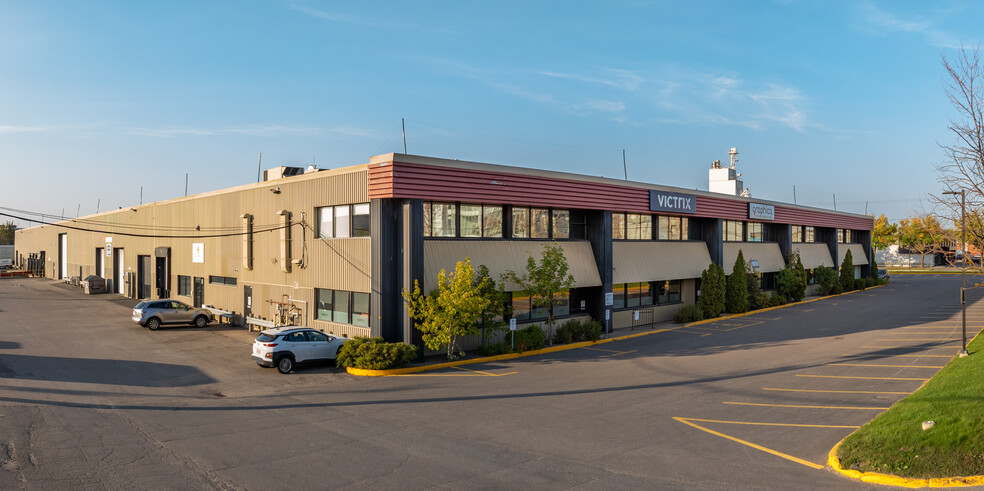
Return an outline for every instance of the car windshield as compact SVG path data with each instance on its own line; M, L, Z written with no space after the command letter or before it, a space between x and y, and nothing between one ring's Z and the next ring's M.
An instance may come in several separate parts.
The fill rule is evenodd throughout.
M140 302L133 308L136 309L141 309L148 303L146 302Z
M256 341L261 342L270 342L275 340L277 336L273 335L269 335L264 333L261 333L256 339Z

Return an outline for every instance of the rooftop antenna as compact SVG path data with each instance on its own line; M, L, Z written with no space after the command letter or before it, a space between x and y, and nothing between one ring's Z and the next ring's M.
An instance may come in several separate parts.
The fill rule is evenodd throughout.
M625 177L626 182L627 180L627 171L626 160L625 149L622 149L623 163L623 169Z
M143 188L141 185L140 190L140 205L142 205Z
M736 168L736 164L738 160L737 156L739 152L737 151L736 147L732 147L729 152L730 158L730 167L733 171Z
M184 194L185 198L188 194L188 178L189 174L187 172L186 174L185 192Z
M835 193L831 193L833 194L833 206L835 211L837 210L836 201L836 195Z
M794 185L793 184L794 204L797 204L796 197L796 186Z
M258 163L257 178L257 183L261 182L260 181L261 172L262 152L260 152L259 155Z
M97 205L96 212L98 215L101 202L101 198L99 199L97 199Z
M81 203L79 203L77 210L77 218L78 218L80 213Z
M405 155L407 152L406 140L405 123L405 119L401 117L401 123L403 135L404 153Z

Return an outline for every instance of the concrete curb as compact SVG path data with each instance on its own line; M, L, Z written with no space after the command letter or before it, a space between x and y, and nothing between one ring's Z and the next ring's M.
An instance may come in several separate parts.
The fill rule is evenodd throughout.
M574 349L671 331L698 325L752 315L760 313L813 302L858 292L863 290L855 290L850 292L834 295L830 295L747 312L698 321L666 329L657 329L593 341L580 342L556 346L519 353L512 353L466 360L448 362L439 364L396 369L375 370L347 367L346 372L352 375L368 377L394 376L417 373L465 365L518 358ZM877 285L866 289L878 288L886 285Z
M830 451L828 457L828 465L835 471L847 477L867 483L911 488L926 487L961 487L978 486L984 484L984 475L978 476L921 479L913 478L908 478L885 474L844 469L837 457L837 451L844 439L840 441Z

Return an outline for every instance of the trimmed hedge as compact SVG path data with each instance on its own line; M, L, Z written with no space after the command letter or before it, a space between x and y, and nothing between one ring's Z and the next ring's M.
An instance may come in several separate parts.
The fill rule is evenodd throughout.
M544 347L546 336L540 325L530 325L525 328L514 331L515 339L515 351L520 352L540 349ZM510 335L506 335L506 341L511 341Z
M686 305L679 310L673 317L674 322L679 323L688 323L703 320L704 316L703 309L697 305Z
M378 370L405 367L417 358L417 347L406 343L387 343L380 337L367 338L363 337L356 337L341 346L336 359L336 366Z
M587 320L577 319L571 319L564 322L557 330L553 339L554 344L568 344L573 342L590 341L596 341L601 339L602 331L602 327L601 323L592 319Z

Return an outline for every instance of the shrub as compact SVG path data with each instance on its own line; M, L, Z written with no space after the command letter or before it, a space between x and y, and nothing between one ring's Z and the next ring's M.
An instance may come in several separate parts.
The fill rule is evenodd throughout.
M679 310L673 317L674 322L679 323L687 323L703 320L703 310L697 305L686 305Z
M843 261L840 270L839 280L843 291L851 291L855 287L854 276L854 268L851 250L847 250Z
M343 344L338 353L336 360L336 366L378 370L403 367L409 365L417 356L417 347L404 343L387 343L380 337L367 338L363 337L356 337Z
M759 277L751 273L747 273L748 306L749 310L754 310L762 308L767 305L763 302L764 295L761 289Z
M515 351L520 352L539 349L543 348L545 340L545 334L540 325L530 325L525 328L514 331L515 337Z
M513 352L508 342L499 342L501 343L487 344L485 346L481 346L477 349L477 353L481 356L494 356ZM508 334L505 339L509 340Z
M697 304L701 309L703 318L713 318L718 316L725 310L725 301L726 283L724 271L720 265L715 264L711 264L702 272L700 292L697 300Z
M800 279L796 270L789 267L787 267L778 272L776 280L778 294L786 298L793 297L799 290Z
M574 342L587 341L596 341L600 339L602 334L602 327L601 323L592 319L585 320L579 319L571 319L564 322L556 331L553 340L555 344L566 344Z
M878 278L878 273L879 271L877 262L873 256L875 255L872 252L872 258L870 266L870 277L877 280Z
M775 307L787 304L787 299L781 295L772 295L768 300L768 307Z
M731 313L742 313L748 311L748 292L747 269L742 251L740 249L732 271L732 274L727 277L725 304L727 311Z
M836 289L840 288L839 282L837 280L837 272L832 268L824 266L821 266L815 269L815 281L818 286L818 294L822 296L834 294Z

